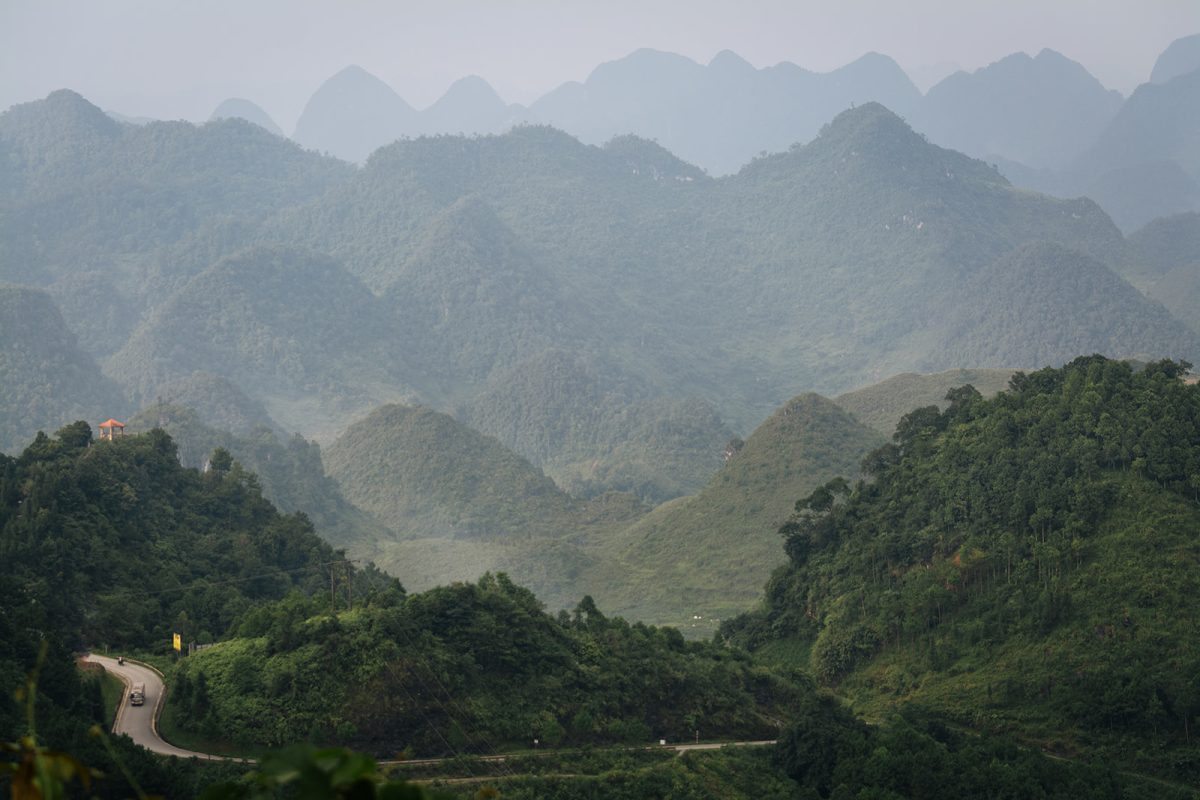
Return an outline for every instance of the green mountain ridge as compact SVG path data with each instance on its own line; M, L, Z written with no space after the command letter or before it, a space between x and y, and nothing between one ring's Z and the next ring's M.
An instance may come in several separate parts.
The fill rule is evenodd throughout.
M0 353L0 452L18 452L33 439L39 430L55 430L81 417L91 419L97 424L113 416L123 416L130 406L119 386L104 376L93 359L83 351L52 300L45 292L32 288L0 284L0 327L4 340Z
M1158 219L1130 235L1130 243L1136 254L1136 263L1127 273L1128 279L1149 296L1159 301L1176 317L1190 326L1193 331L1200 332L1200 254L1200 213L1192 212Z
M354 545L361 548L390 535L385 527L345 499L334 481L326 475L319 446L298 435L285 437L268 427L258 427L249 431L237 431L208 424L208 419L191 408L180 405L157 404L141 411L127 422L127 433L144 433L157 428L166 431L175 443L181 464L188 468L205 469L211 467L211 456L219 447L254 474L264 497L284 513L303 513L321 537L336 546Z
M1140 369L1093 355L1063 367L1013 376L1011 389L987 401L968 387L952 390L948 409L919 408L902 419L893 441L863 461L868 480L854 486L832 483L808 497L782 529L790 562L770 579L761 608L723 626L722 634L782 661L803 665L873 716L902 706L918 708L974 729L1008 731L1065 752L1194 780L1200 757L1191 732L1200 710L1191 681L1200 649L1195 636L1198 499L1200 389L1181 380L1182 366L1165 360Z
M314 422L311 411L301 411L310 431L327 432L337 423L329 418L403 395L402 354L394 352L394 326L372 293L327 256L282 248L255 247L224 259L197 275L155 311L108 364L108 372L135 390L135 395L147 402L160 385L202 371L229 378L266 404L270 414L289 428L298 428L291 403L314 404L327 413L323 422Z
M1058 365L1080 352L1097 352L1113 357L1185 357L1200 348L1200 337L1154 301L1147 299L1104 264L1053 243L1034 243L1021 247L979 273L963 291L964 298L929 366L933 369L965 363L993 364L1010 357L1010 363L1032 365ZM1011 341L1017 331L1019 342Z
M603 362L556 349L539 354L493 380L458 416L474 428L493 436L547 472L566 492L587 498L607 490L632 491L652 504L699 490L720 465L720 453L732 434L708 404L655 397L650 387Z

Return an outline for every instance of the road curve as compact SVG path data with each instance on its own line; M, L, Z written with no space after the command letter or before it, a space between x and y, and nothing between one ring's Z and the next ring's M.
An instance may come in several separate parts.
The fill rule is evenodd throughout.
M125 685L126 690L119 705L112 733L128 735L136 743L157 754L186 758L247 763L254 763L253 759L247 759L196 752L177 747L165 741L158 733L157 723L165 688L161 676L148 666L126 660L125 664L118 664L115 658L90 653L84 656L84 661L97 664L118 677ZM683 743L627 748L631 750L667 749L682 753L694 750L713 750L728 746L765 746L775 744L774 740L724 742L693 744ZM128 688L138 681L145 684L145 703L141 706L131 706L128 701ZM446 762L450 758L426 758L401 761L380 761L381 765L401 764L408 766L430 765ZM497 754L477 757L483 761L506 761L513 755ZM554 750L546 750L536 754L550 756Z
M126 660L125 664L119 664L115 658L88 653L83 661L98 664L124 682L126 690L119 704L113 728L113 734L126 734L137 744L155 753L176 757L212 760L245 761L241 759L213 755L183 749L166 742L159 734L157 728L157 717L160 711L165 688L161 676L149 667ZM145 703L140 706L130 706L128 691L133 684L138 682L145 683Z

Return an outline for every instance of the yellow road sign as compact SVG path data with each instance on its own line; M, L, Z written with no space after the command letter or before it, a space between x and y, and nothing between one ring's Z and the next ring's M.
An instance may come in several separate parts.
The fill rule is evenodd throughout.
M173 636L173 647L175 651L180 652L182 648L181 643L181 635L176 632Z

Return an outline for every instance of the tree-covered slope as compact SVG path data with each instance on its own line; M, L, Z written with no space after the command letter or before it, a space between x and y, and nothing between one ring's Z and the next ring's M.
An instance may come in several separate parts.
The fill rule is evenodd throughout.
M464 420L477 430L493 436L547 472L563 489L576 496L590 497L610 490L634 492L651 504L698 491L720 466L722 450L732 435L709 404L655 397L645 384L598 360L551 349L514 367L488 384L461 413Z
M0 681L0 726L5 744L29 733L23 691L27 674L36 672L35 723L39 744L65 752L104 774L87 793L102 798L130 797L142 791L177 797L196 796L205 784L230 773L221 767L203 770L182 761L169 765L123 738L102 742L92 729L106 730L111 721L94 674L81 675L76 660L81 649L105 647L121 652L169 649L172 633L181 633L185 642L223 637L256 605L329 587L330 563L342 557L316 535L304 517L282 515L261 497L254 476L230 461L203 474L180 466L173 441L161 430L111 441L94 441L88 423L77 422L61 428L52 438L42 435L17 457L0 455ZM395 595L398 589L377 572L352 573Z
M608 148L589 147L551 128L521 127L503 136L426 138L398 142L378 151L355 177L314 203L278 217L269 235L330 252L377 292L397 282L439 215L461 201L490 209L512 237L513 248L426 248L427 273L456 275L459 255L490 254L506 275L514 268L506 253L523 252L544 270L545 281L528 271L516 273L532 293L524 300L534 308L561 309L563 296L590 310L588 315L568 315L561 337L577 353L605 358L667 396L706 399L737 428L748 429L787 398L802 390L840 391L883 374L928 366L965 287L981 270L1025 243L1047 240L1080 250L1110 265L1127 261L1122 234L1096 205L1086 200L1058 200L1015 189L986 164L931 145L885 108L871 103L842 113L811 144L751 163L736 176L714 181L683 174L666 180L649 151L631 160L629 142ZM466 319L469 341L536 340L545 330L524 323L498 327L485 306L478 320ZM1020 346L997 352L995 363L970 362L983 367L1019 364ZM1063 312L1060 318L1091 326Z
M82 417L97 423L113 416L123 416L130 406L120 389L102 374L98 365L80 347L51 298L45 292L30 288L0 284L0 334L4 342L0 346L0 452L17 453L32 440L39 430L53 430Z
M450 538L502 538L555 532L556 525L575 514L576 504L537 468L496 441L459 423L451 417L428 408L387 405L350 426L327 450L328 469L351 501L380 519L397 533Z
M979 272L961 291L958 306L928 362L931 368L944 368L957 364L1060 365L1079 353L1099 353L1114 357L1189 357L1200 350L1200 336L1172 317L1164 307L1140 294L1107 266L1083 254L1052 243L1033 243L1020 248Z
M952 391L949 409L919 408L901 421L894 442L866 457L867 483L832 484L809 496L781 532L790 563L771 578L762 609L723 626L726 637L802 663L866 709L914 704L975 728L1009 730L1059 749L1194 779L1200 758L1194 731L1200 710L1192 678L1200 667L1196 630L1200 515L1200 388L1181 382L1179 364L1157 361L1136 372L1128 364L1093 356L1063 367L1014 376L1011 389L987 401L968 387Z
M687 739L700 725L712 737L739 739L773 738L791 709L810 691L753 666L745 656L711 644L686 643L677 631L607 619L587 597L570 614L548 615L531 593L501 576L487 576L473 584L459 584L407 597L402 604L378 604L335 617L314 615L313 607L293 601L254 615L241 626L240 637L187 659L179 670L174 695L195 727L217 730L242 743L272 744L307 739L352 742L383 754L444 755L485 753L508 748L529 748L535 738L545 747ZM191 691L202 679L206 688L203 699Z
M340 429L336 416L397 395L404 354L393 347L394 327L384 308L369 290L326 256L279 247L255 247L223 259L196 276L156 309L121 350L109 359L107 371L148 402L160 385L202 371L228 378L265 403L273 416L289 427L321 432Z
M1006 388L1014 370L1008 369L956 369L932 374L905 373L891 377L877 383L839 395L833 401L862 423L890 438L901 418L914 408L937 404L944 408L947 403L946 395L952 389L969 384L973 386L985 397L989 397Z
M262 497L255 478L235 462L217 464L204 475L179 463L175 443L161 430L111 441L93 441L88 423L78 422L62 428L53 439L42 435L18 457L0 459L0 543L4 557L5 596L35 617L25 620L31 628L60 633L68 644L102 643L147 646L167 640L181 613L193 628L186 633L220 635L234 619L257 600L282 598L292 588L325 584L318 566L333 559L334 553L301 516L284 516Z
M1127 277L1145 293L1161 302L1173 315L1190 326L1193 331L1200 332L1200 213L1192 212L1157 219L1130 235L1129 239L1133 252L1133 260L1126 271Z
M760 425L744 444L731 442L726 464L698 494L665 504L620 533L596 543L603 557L585 577L586 586L608 607L635 618L690 625L694 616L725 617L751 606L760 597L762 581L784 558L773 531L790 515L795 499L836 475L853 473L861 456L879 443L881 436L859 424L828 399L810 393L793 399ZM711 629L711 621L700 624L701 630Z
M421 234L410 257L384 293L383 300L396 319L397 335L407 346L413 366L431 383L438 382L437 394L453 403L462 393L474 394L493 371L504 369L555 345L570 347L578 341L578 328L586 328L589 311L571 296L482 200L466 196L438 215Z
M504 571L553 609L568 607L578 600L581 573L598 557L590 546L590 537L602 538L632 522L647 510L631 495L611 493L583 502L566 494L540 470L490 436L479 433L447 415L425 407L387 405L352 425L324 452L327 468L347 499L391 530L392 536L348 546L356 557L370 559L417 591L455 581L474 580L486 571Z
M238 435L243 435L262 429L281 431L280 427L269 415L262 403L251 398L228 379L207 372L197 371L185 377L158 387L153 393L154 405L167 404L195 410L206 423L219 430Z
M40 101L15 106L0 114L0 151L8 154L6 186L16 190L0 196L0 279L45 286L59 280L58 299L70 296L78 313L68 322L79 335L103 341L99 355L113 352L147 312L187 278L227 254L257 240L256 224L282 208L312 200L350 175L349 165L313 154L242 119L225 119L198 126L180 122L156 122L141 126L120 125L74 92L59 91ZM79 273L103 275L77 283Z
M188 407L177 404L154 404L129 419L127 432L136 433L159 428L166 431L176 444L180 461L184 466L199 469L210 468L214 451L220 448L254 474L264 497L284 513L303 513L320 536L335 545L365 547L389 534L384 526L346 500L335 482L326 475L319 446L297 434L287 438L269 427L257 427L250 430L236 430L208 422L209 418Z

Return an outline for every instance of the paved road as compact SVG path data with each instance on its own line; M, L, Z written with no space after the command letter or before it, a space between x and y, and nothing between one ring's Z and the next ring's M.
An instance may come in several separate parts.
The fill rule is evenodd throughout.
M89 653L83 660L100 665L123 681L127 688L118 709L113 729L114 734L127 734L136 743L158 754L180 757L253 763L252 759L243 759L209 754L186 750L167 743L157 732L157 718L165 686L158 673L145 666L127 661L119 665L116 659ZM692 750L712 750L727 746L762 746L774 744L774 740L692 744L668 744L663 748L681 753ZM137 682L145 683L145 703L141 706L131 706L128 701L128 687ZM438 764L450 760L446 758L429 758L393 762L385 761L380 764L402 764L410 766ZM513 756L499 754L479 757L483 761L504 761ZM553 749L536 754L549 756L555 754ZM629 749L659 749L661 745Z
M127 661L123 664L118 664L116 659L89 653L83 660L100 665L123 681L126 690L119 705L113 729L114 734L126 734L136 743L157 754L188 758L193 757L209 760L240 760L185 750L166 742L157 732L157 715L161 709L159 699L163 697L164 685L159 674L147 667ZM140 706L131 706L128 701L128 688L138 682L145 683L145 704Z

